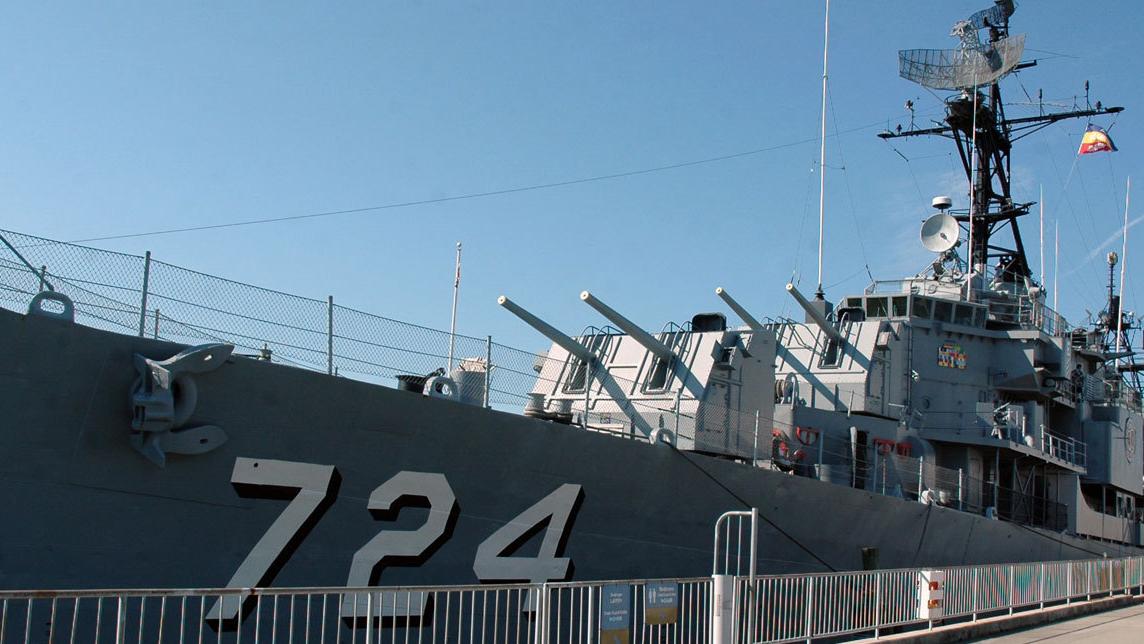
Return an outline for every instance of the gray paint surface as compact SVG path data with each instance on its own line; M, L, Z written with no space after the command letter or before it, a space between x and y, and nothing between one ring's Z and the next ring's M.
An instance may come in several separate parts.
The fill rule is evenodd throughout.
M382 530L417 530L426 520L426 509L410 505L391 516L374 516L366 506L373 490L402 471L441 473L455 492L459 514L452 531L428 558L387 564L376 583L471 583L478 545L515 517L564 484L582 485L584 496L572 515L561 556L571 559L574 580L709 574L714 519L724 511L759 506L762 515L761 568L768 573L860 568L860 547L877 546L882 567L1040 560L1140 553L1139 549L1096 544L942 508L789 476L729 461L676 450L277 365L237 357L201 379L193 424L213 423L228 432L229 441L209 454L169 456L166 468L158 468L128 445L134 353L163 360L182 347L0 310L0 506L6 509L0 528L0 588L221 586L226 582L289 501L241 496L230 480L237 458L274 459L335 466L341 478L335 500L266 582L275 585L345 585L354 553ZM514 554L525 557L535 553L542 536L537 534Z

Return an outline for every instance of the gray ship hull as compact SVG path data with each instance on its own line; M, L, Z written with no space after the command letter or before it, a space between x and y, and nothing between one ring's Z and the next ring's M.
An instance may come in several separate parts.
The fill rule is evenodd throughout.
M748 465L321 374L239 357L200 379L192 424L217 424L229 440L206 454L170 456L164 468L144 458L129 443L134 354L163 360L184 348L177 345L104 332L61 321L0 311L0 557L0 588L225 587L245 565L245 582L281 586L340 586L351 582L351 569L366 570L371 584L456 584L524 577L606 579L704 575L711 572L714 521L723 511L760 508L760 569L769 573L861 569L861 548L877 547L880 568L1046 560L1141 554L1140 549L1085 540L757 468ZM273 461L334 467L323 496L297 524L277 531L278 545L261 543L292 504L289 487L255 489L232 481L240 467ZM426 509L416 484L386 503L376 490L405 471L440 475L456 501ZM438 528L412 547L402 542L424 526ZM526 511L548 499L532 517Z

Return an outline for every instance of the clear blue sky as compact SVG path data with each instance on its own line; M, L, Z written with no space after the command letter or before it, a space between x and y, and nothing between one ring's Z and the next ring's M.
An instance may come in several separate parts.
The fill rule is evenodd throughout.
M424 200L627 172L781 146L772 151L641 175L504 195L273 224L95 242L98 247L140 254L147 249L166 262L318 299L332 293L340 304L434 327L448 328L455 241L465 242L459 331L526 348L547 344L494 302L502 292L572 334L602 320L576 297L585 288L653 331L700 311L724 310L712 289L722 285L762 317L792 312L783 286L796 271L806 293L814 289L823 2L748 2L193 2L8 3L0 17L0 227L57 239L70 240ZM912 275L932 258L916 241L932 195L947 193L964 207L966 189L947 141L917 140L894 143L910 164L874 134L905 119L903 102L913 98L922 123L941 113L937 97L897 77L897 49L953 46L951 23L989 5L989 0L833 2L825 280L831 300L863 290L867 264L879 280ZM1066 0L1025 1L1014 17L1014 31L1028 33L1026 58L1041 62L1005 86L1011 114L1029 113L1026 94L1069 108L1091 80L1093 100L1128 107L1111 132L1122 152L1082 158L1065 186L1084 122L1063 123L1031 137L1014 158L1019 199L1034 200L1043 184L1049 220L1061 226L1062 310L1075 322L1102 305L1103 243L1116 232L1123 215L1125 178L1137 177L1137 203L1144 203L1144 93L1139 48L1144 2L1101 2L1099 12ZM1144 234L1131 235L1128 308L1141 307ZM1037 221L1030 216L1023 227L1037 272Z

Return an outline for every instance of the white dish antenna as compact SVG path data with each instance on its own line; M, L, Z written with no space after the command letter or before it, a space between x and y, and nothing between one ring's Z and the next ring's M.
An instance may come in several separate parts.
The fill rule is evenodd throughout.
M921 242L926 249L936 253L942 253L956 247L959 242L959 225L953 216L943 213L938 213L928 218L922 225L920 233Z

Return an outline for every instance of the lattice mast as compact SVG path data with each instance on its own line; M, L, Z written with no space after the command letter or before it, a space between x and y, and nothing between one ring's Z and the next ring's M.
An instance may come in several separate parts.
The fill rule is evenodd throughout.
M1034 202L1015 202L1012 195L1010 156L1014 141L1057 121L1121 112L1123 107L1104 107L1098 102L1095 107L1012 119L1006 118L999 81L1011 72L1036 65L1036 61L1022 63L1025 35L1010 35L1009 19L1017 7L1012 0L995 0L993 6L955 24L950 34L961 41L956 49L915 49L899 51L900 76L934 90L955 91L955 95L946 100L946 114L943 124L932 128L889 131L878 134L883 139L929 135L943 136L954 141L973 196L969 210L951 213L970 235L969 266L980 276L992 260L997 260L994 281L1016 285L1021 292L1031 282L1032 275L1016 219L1028 213ZM1003 246L993 237L1008 227L1012 242ZM983 30L987 35L987 42L980 41Z

